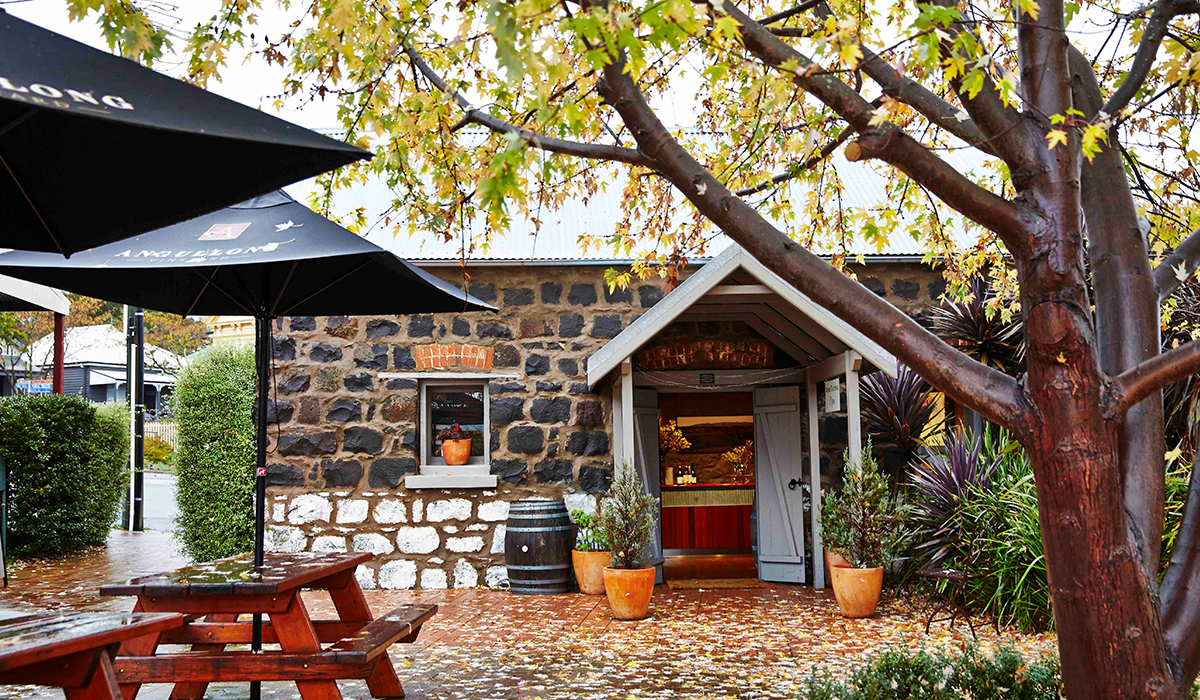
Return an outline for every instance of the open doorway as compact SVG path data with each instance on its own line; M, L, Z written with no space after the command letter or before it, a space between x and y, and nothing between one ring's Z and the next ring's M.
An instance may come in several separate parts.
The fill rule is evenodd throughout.
M659 442L664 578L670 580L754 579L758 577L753 547L755 542L754 523L755 480L753 393L744 391L689 393L659 392L660 428Z

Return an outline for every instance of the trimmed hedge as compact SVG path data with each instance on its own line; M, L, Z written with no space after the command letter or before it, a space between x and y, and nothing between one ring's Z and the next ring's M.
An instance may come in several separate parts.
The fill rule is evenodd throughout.
M128 415L123 406L100 407L78 396L41 395L8 397L0 401L0 455L7 467L9 508L9 550L13 556L50 556L104 544L126 491L128 455Z
M238 554L253 550L253 464L255 453L255 430L252 416L255 394L255 366L253 349L243 346L214 346L207 349L186 367L179 377L171 398L173 414L178 425L178 443L174 460L177 476L177 500L176 537L192 560L204 561Z

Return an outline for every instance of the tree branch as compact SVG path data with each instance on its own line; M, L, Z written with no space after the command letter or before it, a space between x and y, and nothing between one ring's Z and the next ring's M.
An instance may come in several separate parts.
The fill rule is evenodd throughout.
M826 2L826 0L806 0L793 7L758 20L758 23L765 26L782 21L796 15L801 14Z
M1145 26L1133 63L1120 86L1104 105L1100 111L1107 115L1114 115L1125 108L1141 88L1153 67L1158 50L1168 31L1171 20L1180 15L1197 12L1200 8L1197 3L1191 0L1158 0Z
M1113 378L1115 405L1117 412L1122 413L1155 391L1194 374L1200 373L1200 341L1191 341L1151 358Z
M864 97L841 80L823 71L809 58L773 35L727 0L720 8L739 24L745 48L766 64L780 71L786 63L798 65L792 82L818 99L844 119L863 137L847 146L848 159L856 143L859 157L877 158L892 165L931 191L963 215L993 231L1016 253L1026 249L1026 228L1023 210L1017 205L970 181L898 127L888 122L876 128L871 125L874 109Z
M617 145L584 143L543 136L495 117L483 111L474 108L461 92L452 90L413 47L406 45L403 49L416 69L440 91L451 96L465 113L462 123L474 123L500 134L516 134L517 138L540 150L594 160L614 161L653 169L657 165L643 153L638 150Z
M709 219L741 246L792 285L873 340L887 347L902 361L956 400L975 408L991 420L1025 437L1032 427L1031 411L1016 380L973 360L940 340L911 318L793 241L732 193L674 139L654 113L626 69L623 59L616 56L605 69L600 91L617 110L644 151L660 164L660 171ZM828 100L841 104L837 86L829 86ZM856 108L853 102L845 108L853 115ZM734 17L745 22L745 16L739 12ZM813 79L828 84L829 77Z
M924 158L930 151L897 127L885 130L867 132L848 145L845 150L846 160L853 162L873 158L883 160L910 177L956 210L1000 236L1014 253L1025 249L1021 244L1021 237L1013 235L1024 230L1022 214L1016 205L978 185L940 158Z
M1160 588L1160 596L1168 663L1178 685L1182 688L1190 687L1200 671L1200 636L1195 631L1200 628L1200 469L1193 468L1190 478L1188 495L1177 539Z
M951 86L979 129L993 146L996 154L1007 163L1013 176L1014 182L1020 181L1037 162L1029 156L1031 145L1040 146L1040 134L1031 138L1027 124L1017 109L1004 104L999 91L989 72L984 70L983 86L972 99L963 85L963 74L958 74L951 82ZM955 38L953 34L941 41L943 53L951 54ZM959 20L950 25L951 32L973 35ZM935 0L935 4L945 7L954 7L958 5L957 0Z
M744 197L752 195L797 177L805 171L813 167L827 158L855 132L848 127L841 130L838 135L823 146L814 154L802 161L793 165L786 170L771 177L760 184L738 190L735 194L739 197Z
M1196 229L1177 245L1173 252L1162 261L1152 272L1154 282L1158 295L1158 303L1161 304L1166 301L1182 282L1191 276L1200 264L1200 229ZM1176 270L1182 267L1183 279L1181 280Z
M1098 356L1101 370L1112 377L1160 353L1160 323L1145 237L1139 226L1137 209L1118 147L1101 143L1098 154L1081 162L1081 201L1087 227L1088 255L1091 266ZM1164 445L1162 392L1156 392L1128 410L1121 419L1121 437L1118 452L1123 482L1124 504L1148 580L1156 580L1160 561L1165 486L1162 471ZM1103 100L1100 86L1090 62L1073 44L1067 47L1074 106L1091 119L1099 109Z
M860 64L861 69L882 88L884 94L912 107L934 124L982 151L1000 157L996 147L980 129L978 125L965 113L940 97L917 81L907 78L868 47L859 44L864 56Z

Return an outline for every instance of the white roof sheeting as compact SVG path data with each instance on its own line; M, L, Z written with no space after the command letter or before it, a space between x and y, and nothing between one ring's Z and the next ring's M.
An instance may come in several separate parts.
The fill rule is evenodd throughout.
M532 217L515 216L507 235L494 237L487 251L477 249L466 256L469 262L550 262L598 264L631 260L628 255L594 247L584 251L579 243L582 236L608 237L615 233L623 218L621 202L623 182L615 181L585 201L582 197L569 198L557 208L534 212L541 225L539 230ZM392 226L381 222L396 195L382 182L373 178L365 184L336 192L336 215L343 215L361 208L369 224L375 224L367 233L368 240L409 261L430 263L457 261L463 256L463 241L459 235L448 242L437 236L401 233L393 235ZM879 208L888 206L887 176L883 166L870 163L849 163L839 152L830 159L843 183L842 202L847 208ZM893 232L883 249L857 238L850 245L850 255L879 256L920 256L924 251L922 245L905 232ZM960 149L942 156L963 171L974 170L989 162L979 151ZM733 241L718 233L709 243L705 255L696 257L697 262L708 260L724 251ZM313 186L310 181L288 190L303 202ZM692 214L691 206L676 192L680 221ZM471 231L483 231L483 221L470 223ZM793 201L799 201L798 193L792 192Z
M66 350L64 364L82 364L87 363L123 366L126 362L126 335L110 324L66 328L65 334ZM160 347L146 343L147 364L155 367L176 370L183 367L184 358ZM53 335L46 335L33 344L30 353L33 365L46 367L53 363Z

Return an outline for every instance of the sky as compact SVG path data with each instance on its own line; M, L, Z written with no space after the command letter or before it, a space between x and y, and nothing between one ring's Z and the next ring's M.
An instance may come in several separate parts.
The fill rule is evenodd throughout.
M261 108L293 123L310 128L332 128L337 126L335 101L311 102L298 109L297 103L277 112L274 108L271 93L277 92L284 76L284 69L257 59L244 64L244 55L232 56L220 82L210 82L208 90L252 107ZM0 4L9 14L108 52L108 48L93 15L79 22L70 22L64 0L23 0L15 2L0 0ZM186 36L194 26L210 18L219 4L211 0L182 0L178 2L145 2L140 4L152 12L156 22L169 16L177 17L175 47L180 50L184 45ZM260 26L270 34L280 34L280 29L287 21L287 15L277 8L276 3L268 1L260 14ZM163 62L154 66L156 70L177 77L183 73L184 63L178 58L165 56Z

